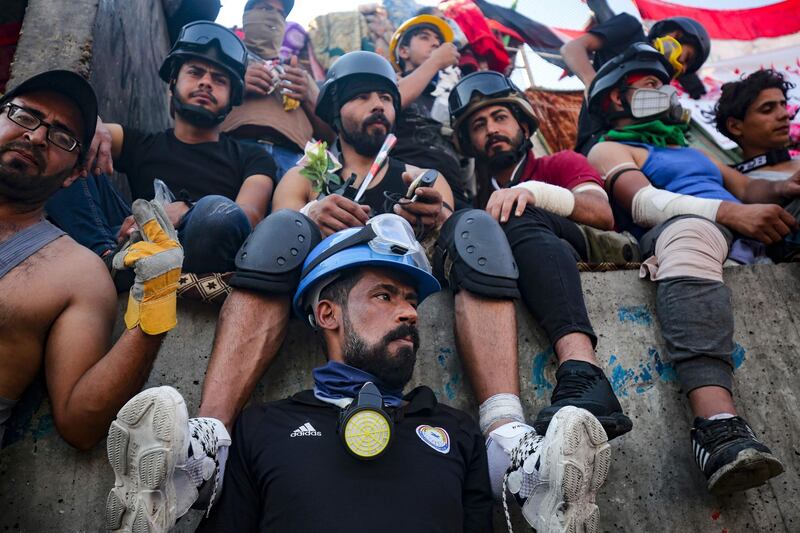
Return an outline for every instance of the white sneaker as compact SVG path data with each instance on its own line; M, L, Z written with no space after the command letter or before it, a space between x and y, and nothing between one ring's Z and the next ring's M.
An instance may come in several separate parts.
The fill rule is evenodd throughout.
M532 432L525 435L511 452L511 465L504 481L505 486L515 496L522 506L522 514L530 525L539 533L596 533L599 529L599 511L595 503L596 493L606 479L610 465L610 450L606 433L598 420L586 410L571 406L567 406L559 410L553 418L544 438ZM503 501L509 530L511 525L504 493Z
M106 528L112 531L130 531L134 533L167 532L197 499L198 488L216 472L213 493L217 492L224 464L218 469L217 458L224 459L231 440L222 423L214 419L188 419L187 408L181 395L171 387L164 386L145 390L135 396L125 404L110 427L107 442L108 457L115 474L115 485L108 495L106 507Z

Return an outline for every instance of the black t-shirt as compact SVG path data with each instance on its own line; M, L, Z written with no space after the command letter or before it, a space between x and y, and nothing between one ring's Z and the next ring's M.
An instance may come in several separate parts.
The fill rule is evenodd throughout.
M453 191L455 197L470 202L469 195L465 192L464 179L461 158L451 140L442 133L443 124L430 117L435 99L430 92L436 87L430 83L420 96L398 115L396 126L397 143L392 151L392 156L401 161L420 168L435 169L443 175Z
M372 212L372 216L391 212L394 204L387 201L385 192L391 193L394 196L404 196L408 189L408 185L403 181L402 176L406 169L406 163L399 161L393 157L389 157L387 163L387 170L381 181L376 185L367 189L359 200L359 204L371 206ZM345 196L351 199L355 198L358 188L350 186L346 191Z
M594 52L593 63L595 71L599 70L606 62L625 51L633 43L647 41L641 22L631 15L626 13L621 13L587 31L592 34L598 36L603 40L603 46L598 50ZM589 115L584 101L579 114L576 150L586 155L595 142L592 137L604 129L603 121Z
M125 126L123 144L120 156L115 162L116 168L127 175L133 198L153 199L154 195L153 179L159 178L167 185L175 196L181 199L195 201L207 195L222 195L234 201L242 184L249 176L261 174L271 177L276 176L276 166L271 156L259 147L242 143L222 133L218 142L186 144L176 138L172 129L157 133L148 134Z
M384 455L373 461L364 461L352 457L343 446L337 433L340 409L315 399L312 391L305 391L285 400L248 408L237 421L225 473L223 490L209 517L202 522L197 531L221 533L275 532L336 533L370 530L392 533L452 533L492 531L492 501L484 440L473 419L463 412L437 403L435 396L428 387L418 387L405 397L410 402L395 415L394 440ZM442 435L448 436L446 450L442 445Z

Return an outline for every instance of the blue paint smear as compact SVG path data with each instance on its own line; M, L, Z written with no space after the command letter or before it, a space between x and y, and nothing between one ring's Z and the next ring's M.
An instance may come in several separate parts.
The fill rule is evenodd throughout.
M732 356L733 363L736 370L741 367L745 360L746 356L746 350L740 345L736 342Z
M547 349L536 354L533 359L531 377L531 381L534 386L536 396L540 398L544 396L546 392L553 389L554 385L545 378L544 371L549 361L555 356L552 346Z
M638 364L636 369L626 368L622 363L617 363L618 358L614 353L609 357L609 364L611 368L609 380L615 393L622 397L628 397L631 390L637 394L643 394L652 388L657 381L670 382L677 380L676 370L670 364L663 362L655 347L650 347L644 360Z
M443 386L444 395L451 401L455 400L461 388L462 377L459 368L454 369L449 367L449 363L450 357L453 353L453 349L449 348L440 348L436 359L440 366L445 370L446 370L449 377L448 381Z
M621 306L618 310L618 318L620 322L631 322L637 325L646 326L651 326L653 322L653 319L651 314L647 307L643 305L639 305L635 306Z

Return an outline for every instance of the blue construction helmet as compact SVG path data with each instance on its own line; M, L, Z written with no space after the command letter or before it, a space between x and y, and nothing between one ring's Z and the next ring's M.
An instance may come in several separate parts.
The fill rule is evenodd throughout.
M383 214L373 217L363 228L348 228L327 237L310 252L304 263L300 281L293 300L293 307L298 316L307 318L314 327L314 310L321 291L336 280L343 271L362 266L393 269L403 273L415 282L419 302L442 288L432 273L430 266L422 246L418 243L408 222L400 216L393 214Z

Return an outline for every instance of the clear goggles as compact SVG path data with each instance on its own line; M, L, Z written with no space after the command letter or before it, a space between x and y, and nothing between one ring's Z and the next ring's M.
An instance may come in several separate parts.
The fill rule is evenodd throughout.
M366 226L349 236L334 244L318 256L303 270L302 277L304 277L324 261L343 250L362 244L367 244L374 253L385 255L405 256L409 258L413 265L430 273L431 267L424 250L417 240L409 223L399 215L386 213L374 217L368 221Z

